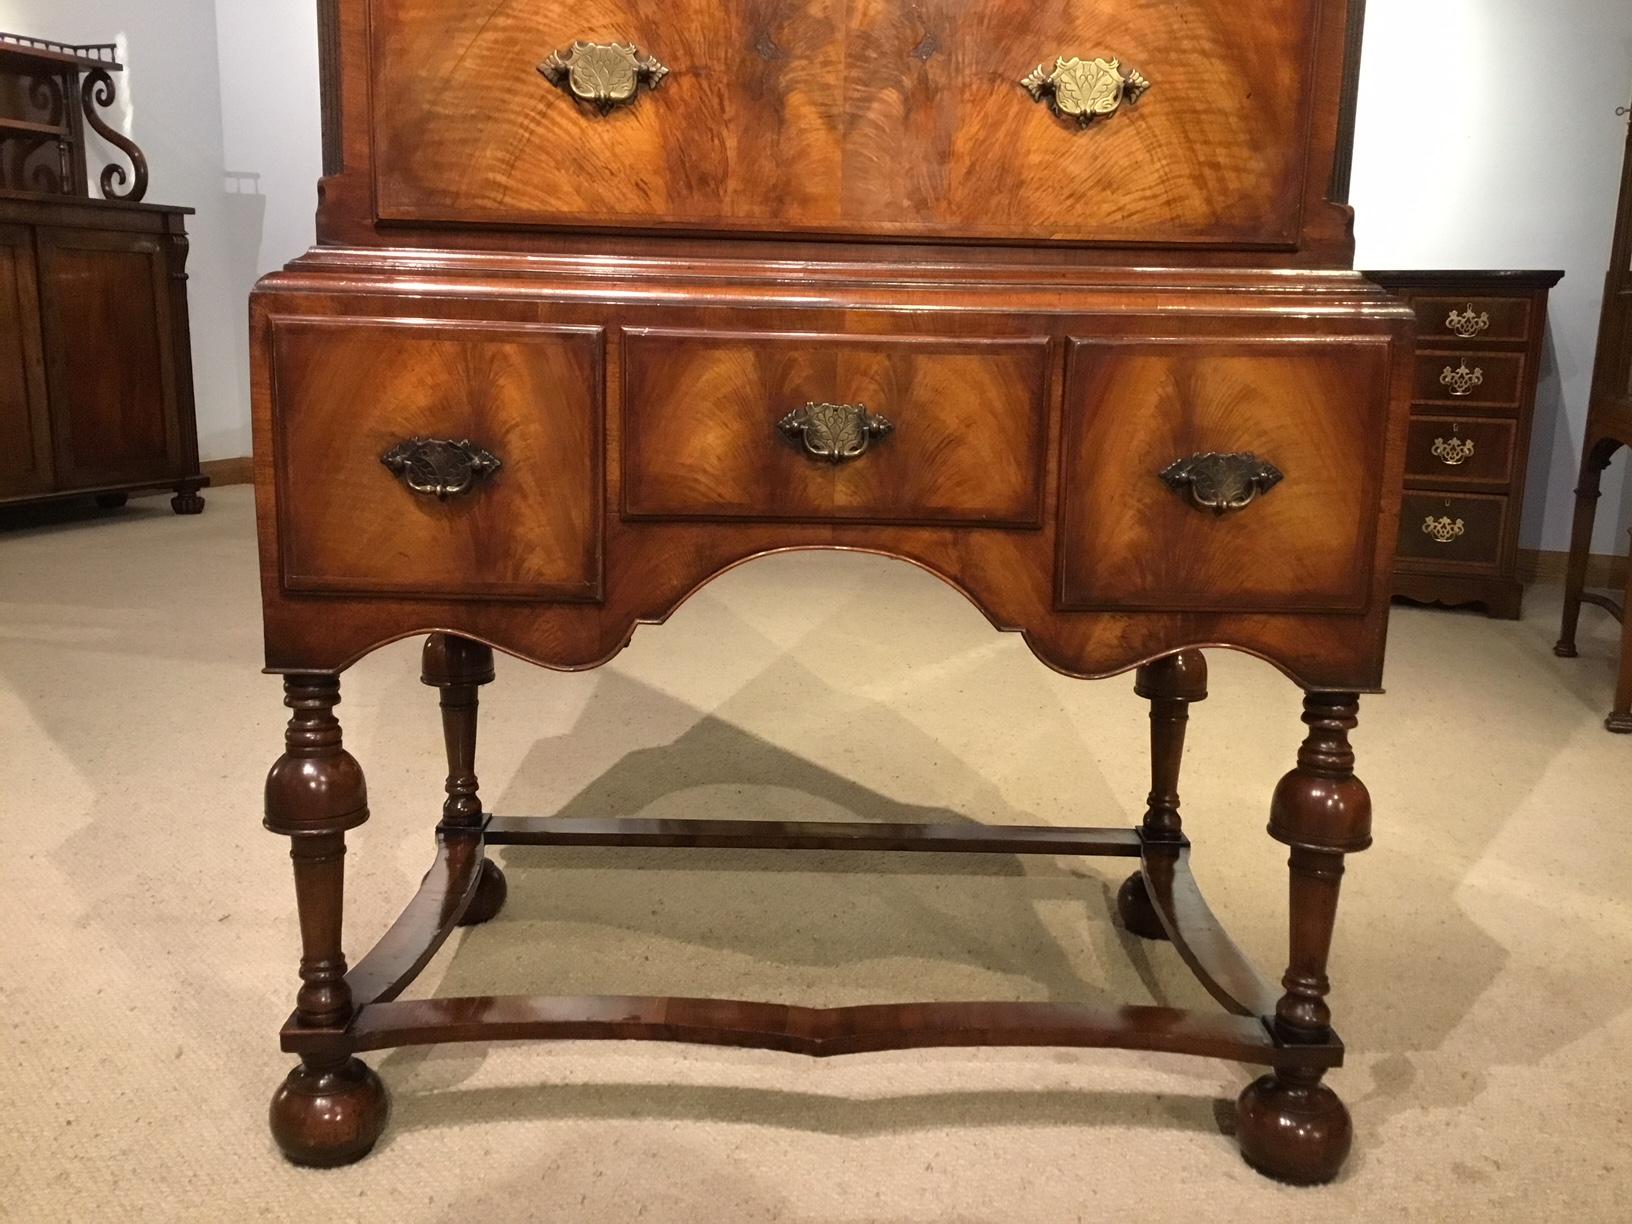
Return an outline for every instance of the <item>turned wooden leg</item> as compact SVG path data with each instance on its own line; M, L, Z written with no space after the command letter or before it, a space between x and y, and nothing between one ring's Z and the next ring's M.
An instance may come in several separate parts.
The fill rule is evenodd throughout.
M340 726L332 711L340 699L338 678L324 675L293 675L285 680L285 703L293 712L286 733L286 750L268 775L265 796L265 827L290 838L302 943L301 984L296 1000L296 1023L315 1029L344 1030L354 1012L342 944L345 832L368 819L366 788L360 766L342 747ZM291 1162L329 1167L354 1162L369 1153L383 1129L389 1109L387 1094L377 1075L358 1059L344 1055L306 1056L274 1093L269 1116L273 1136Z
M1151 787L1141 828L1147 846L1163 842L1181 843L1183 838L1179 808L1178 784L1190 704L1207 698L1207 664L1200 651L1183 651L1139 667L1134 692L1150 701ZM1142 871L1136 871L1122 885L1117 896L1117 910L1125 930L1152 941L1168 939L1152 902Z
M1303 719L1309 728L1295 767L1275 790L1269 832L1290 847L1290 955L1272 1025L1284 1043L1325 1043L1332 1035L1327 997L1330 987L1326 973L1345 855L1370 845L1371 803L1365 787L1355 776L1348 733L1357 723L1358 698L1353 694L1306 694ZM1240 1097L1238 1137L1245 1160L1265 1174L1298 1185L1330 1181L1339 1171L1352 1145L1352 1125L1346 1107L1332 1090L1321 1083L1322 1072L1279 1067L1247 1088Z
M1622 620L1617 685L1614 706L1604 725L1611 731L1622 734L1632 734L1632 564L1629 564L1625 595L1622 607Z
M1589 561L1597 505L1601 495L1601 478L1617 447L1611 443L1607 448L1601 443L1596 445L1589 439L1583 459L1579 482L1575 492L1576 502L1564 595L1560 637L1553 650L1560 657L1572 658L1577 656L1576 635Z
M438 633L428 636L422 654L422 682L439 689L448 771L441 829L446 833L480 830L484 818L475 767L479 696L479 686L494 680L493 649L482 643L450 634ZM498 914L507 896L507 884L500 868L490 859L484 859L476 892L459 923L465 927L487 922Z
M175 493L171 500L172 511L179 515L196 515L204 512L205 500L199 491L202 486L191 482L185 482L176 486Z

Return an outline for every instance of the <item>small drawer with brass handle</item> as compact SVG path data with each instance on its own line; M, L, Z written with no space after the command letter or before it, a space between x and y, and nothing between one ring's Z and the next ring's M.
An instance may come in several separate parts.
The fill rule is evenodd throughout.
M601 576L601 401L603 337L599 328L436 318L447 307L433 295L404 303L418 318L325 316L276 318L271 325L270 375L277 388L274 441L279 480L277 507L282 585L302 593L362 593L427 599L577 602L599 598Z
M1531 322L1531 300L1528 296L1475 298L1413 295L1410 303L1418 318L1419 336L1424 345L1474 343L1516 343L1525 341L1529 337Z
M1118 59L1068 57L1058 56L1051 70L1040 64L1019 82L1037 102L1046 101L1053 112L1062 118L1075 121L1085 127L1097 119L1114 115L1124 103L1135 104L1151 87L1151 83L1136 68L1124 70Z
M1415 374L1414 397L1418 403L1462 404L1477 405L1516 411L1521 403L1524 390L1526 358L1523 353L1419 350Z
M1185 338L1168 340L1103 337L1072 341L1063 406L1057 607L1072 611L1352 612L1366 606L1376 560L1379 513L1386 492L1380 483L1388 404L1372 390L1387 381L1392 355L1387 345L1312 337L1306 340Z
M1050 343L1045 337L806 334L630 329L624 343L623 513L630 519L794 520L857 524L968 524L1030 528L1043 520Z
M1498 560L1510 502L1507 497L1466 494L1447 496L1424 492L1407 492L1403 500L1398 552L1402 561L1418 560L1436 565L1494 568Z
M604 114L635 101L641 88L655 90L669 74L670 69L654 57L644 54L633 44L610 43L606 44L575 41L568 49L551 53L539 66L539 73L577 100Z
M1484 484L1506 486L1513 480L1517 422L1509 418L1414 415L1409 426L1406 465L1406 480L1438 485Z

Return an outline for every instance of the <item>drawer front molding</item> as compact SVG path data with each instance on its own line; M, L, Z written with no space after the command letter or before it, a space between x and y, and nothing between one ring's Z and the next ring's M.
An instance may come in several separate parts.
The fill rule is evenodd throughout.
M1160 610L1342 613L1363 611L1370 590L1376 527L1387 501L1380 479L1388 407L1375 394L1388 380L1392 350L1374 337L1264 337L1220 339L1074 339L1070 350L1063 423L1058 598L1061 607L1079 611ZM1195 456L1170 466L1174 453ZM1176 479L1186 495L1173 497Z
M270 330L270 372L277 402L275 428L281 580L285 590L315 594L363 593L447 600L585 601L601 597L601 560L603 331L597 327L481 322L449 318L342 317L273 319Z
M1036 528L1042 523L1051 342L1047 337L926 337L913 335L632 329L624 337L623 437L624 515L631 519L796 520L855 524L924 523Z

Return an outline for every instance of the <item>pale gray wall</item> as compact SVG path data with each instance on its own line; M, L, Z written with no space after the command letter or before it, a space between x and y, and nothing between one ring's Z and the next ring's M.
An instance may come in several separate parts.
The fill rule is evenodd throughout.
M1613 109L1632 98L1632 2L1620 0L1370 0L1354 185L1361 267L1559 267L1569 274L1555 297L1522 535L1527 546L1565 548L1625 126ZM153 162L152 200L196 206L192 296L202 449L207 458L248 453L248 416L244 301L254 280L310 245L320 159L314 0L0 0L0 27L80 42L121 37L129 70L123 87L136 115L132 129ZM1611 481L1596 547L1624 552L1632 510L1618 473Z

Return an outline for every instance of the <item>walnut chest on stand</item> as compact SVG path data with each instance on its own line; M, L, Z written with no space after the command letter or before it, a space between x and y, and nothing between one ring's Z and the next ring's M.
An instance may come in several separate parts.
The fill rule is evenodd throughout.
M944 1045L1106 1046L1234 1059L1267 1068L1242 1096L1239 1141L1249 1162L1279 1179L1315 1183L1335 1176L1350 1148L1350 1118L1322 1077L1344 1057L1328 1011L1326 966L1345 854L1370 844L1370 806L1348 743L1361 694L1380 687L1410 399L1412 313L1354 272L1346 179L1361 7L1355 0L541 1L472 6L453 0L327 0L321 5L326 143L318 248L263 282L253 300L256 465L267 655L294 715L266 791L266 826L291 838L302 939L301 986L282 1043L301 1059L272 1101L272 1132L293 1161L335 1165L363 1157L386 1124L386 1089L357 1055L400 1045L524 1038L616 1038L755 1046L815 1056ZM1144 821L1133 829L529 818L485 813L473 762L478 690L493 678L493 648L554 669L593 668L723 570L773 550L865 550L916 564L948 581L1056 670L1090 679L1131 671L1151 704L1152 788ZM489 847L566 844L1100 855L1131 860L1118 908L1131 931L1173 943L1221 1010L922 1002L830 1009L679 997L397 997L452 930L496 915L506 889ZM1305 691L1305 739L1270 805L1269 834L1290 849L1290 947L1279 987L1264 981L1225 935L1193 884L1176 792L1187 707L1206 695L1205 646L1267 658ZM355 966L342 953L344 834L369 817L364 781L335 720L341 671L378 645L425 632L424 680L441 691L449 778L433 868L397 923Z

